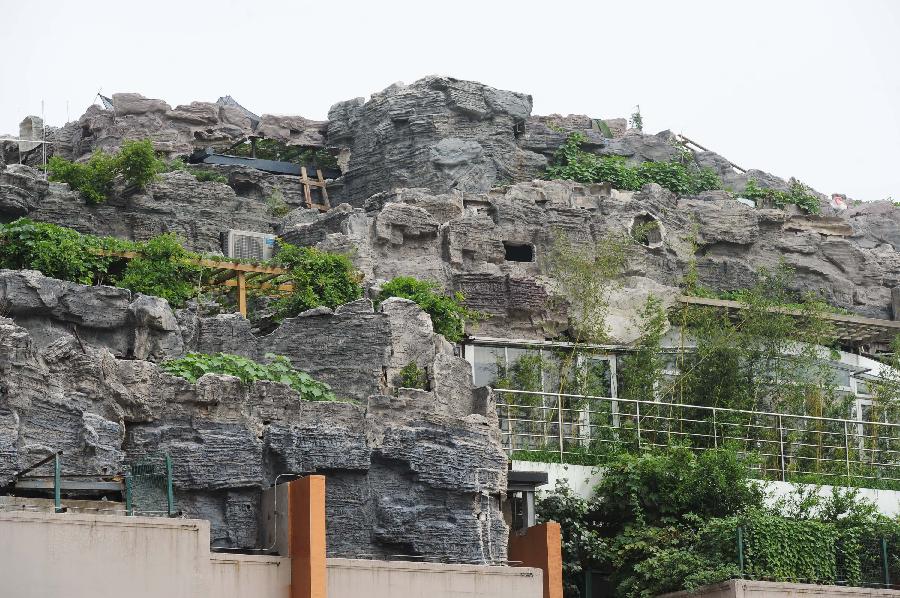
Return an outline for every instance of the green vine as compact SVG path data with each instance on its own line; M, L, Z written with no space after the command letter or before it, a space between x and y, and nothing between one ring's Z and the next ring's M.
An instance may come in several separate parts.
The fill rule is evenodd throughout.
M622 156L599 156L584 150L582 146L587 140L583 133L572 133L556 153L553 164L547 169L546 175L548 179L572 180L583 183L609 182L614 188L625 190L640 190L646 183L656 183L679 195L694 195L703 191L723 188L721 181L712 168L701 168L692 163L685 165L681 161L663 162L644 162L636 166L630 166Z
M313 401L333 401L337 400L329 386L316 380L306 373L293 368L287 357L270 354L265 354L270 363L262 364L241 356L223 353L211 354L189 353L183 357L163 362L160 367L169 374L183 378L194 384L202 376L208 373L235 376L245 384L250 384L255 381L268 381L277 382L289 386L299 394L302 400Z

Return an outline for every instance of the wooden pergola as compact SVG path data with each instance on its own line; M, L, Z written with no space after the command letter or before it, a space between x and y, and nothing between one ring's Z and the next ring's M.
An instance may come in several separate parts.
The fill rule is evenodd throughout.
M273 280L290 272L283 268L261 264L236 262L204 258L185 258L185 262L212 270L213 273L207 284L236 288L239 312L246 317L247 313L247 287L273 290L280 292L290 292L294 289L291 283L275 283ZM128 251L124 252L98 251L100 255L130 259L140 257L140 253Z

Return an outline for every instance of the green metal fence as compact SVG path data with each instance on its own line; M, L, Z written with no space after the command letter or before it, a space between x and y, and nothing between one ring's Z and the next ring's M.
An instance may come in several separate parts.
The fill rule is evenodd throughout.
M167 516L172 517L177 515L177 510L175 504L172 475L173 469L172 460L168 454L160 453L151 453L143 456L137 461L126 466L125 489L126 509L129 515Z

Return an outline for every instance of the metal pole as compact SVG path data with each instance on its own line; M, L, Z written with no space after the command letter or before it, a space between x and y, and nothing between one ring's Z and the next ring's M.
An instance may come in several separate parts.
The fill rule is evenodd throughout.
M584 583L585 589L584 596L587 598L592 598L593 594L592 583L592 570L589 568L585 568L584 573Z
M713 430L714 444L714 448L718 447L717 441L716 420L716 410L717 409L713 408Z
M888 555L887 544L887 540L884 536L881 540L882 554L882 559L884 582L885 589L890 588L890 575Z
M741 526L737 526L737 545L739 568L740 573L742 578L744 577L744 562L743 539L743 531Z
M557 394L558 427L559 448L560 454L560 463L563 463L564 444L563 439L563 426L562 403L562 397Z
M54 457L54 497L55 513L62 513L61 500L61 468L59 454L58 452Z
M844 421L845 450L845 458L847 481L850 485L851 477L850 469L849 450L849 437L848 426L847 421Z
M636 407L636 422L637 440L637 444L639 450L641 447L641 436L640 413L640 402L638 401L635 403Z
M780 450L781 468L781 477L782 481L786 481L786 469L784 449L784 438L782 421L782 417L779 413L778 417L779 435Z
M174 500L172 474L172 464L171 457L167 454L165 457L166 479L167 487L167 502L168 514L171 518L175 514L174 507Z

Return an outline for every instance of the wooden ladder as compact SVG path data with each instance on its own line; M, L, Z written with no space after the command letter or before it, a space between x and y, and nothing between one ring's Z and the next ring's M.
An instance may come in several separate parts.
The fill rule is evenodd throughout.
M313 179L309 178L306 167L301 165L301 181L303 185L305 204L308 209L316 208L322 212L326 212L330 209L330 205L327 192L326 185L321 169L316 169L317 178ZM311 187L319 188L322 202L315 205L312 201Z

